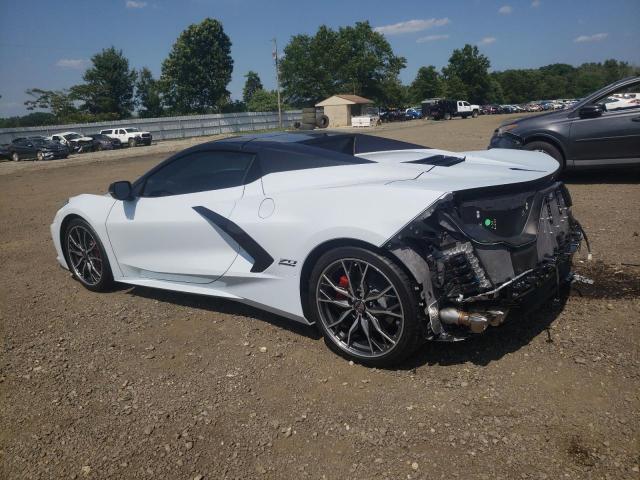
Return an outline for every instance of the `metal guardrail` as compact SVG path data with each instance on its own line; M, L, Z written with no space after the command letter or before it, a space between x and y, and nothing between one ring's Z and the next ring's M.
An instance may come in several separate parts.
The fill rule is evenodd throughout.
M34 127L5 128L0 130L0 144L10 143L14 138L29 136L49 136L56 133L67 131L74 131L82 134L99 133L100 130L118 127L134 127L151 133L154 140L165 140L230 133L236 133L275 129L279 127L278 116L277 112L241 112L243 113L213 114L173 117L143 118L91 123L58 125ZM294 121L301 121L302 111L287 111L282 113L282 119L283 127L288 128L292 127Z

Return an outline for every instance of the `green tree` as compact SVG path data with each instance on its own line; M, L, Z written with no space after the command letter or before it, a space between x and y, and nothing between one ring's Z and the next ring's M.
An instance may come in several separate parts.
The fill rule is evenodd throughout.
M425 99L441 97L444 93L444 85L440 74L434 66L423 67L418 70L415 78L410 87L410 95L413 102L418 103Z
M255 91L251 98L247 104L248 111L255 112L273 112L278 110L277 95L277 91L271 91L260 89Z
M234 113L245 112L247 111L247 107L246 103L240 100L234 100L226 103L221 107L221 113Z
M45 90L37 88L27 89L25 93L33 98L24 102L24 104L29 111L38 109L47 110L62 122L66 121L78 112L74 105L73 100L70 94L67 90Z
M490 80L490 87L487 99L487 103L494 104L500 104L504 103L504 94L501 83L495 78L493 76Z
M445 82L445 90L446 97L457 100L461 99L465 99L469 98L468 90L466 86L459 77L455 75L450 75L452 76L448 76Z
M152 72L145 66L139 73L136 85L136 102L139 108L139 116L149 118L162 116L164 112L160 90L159 82L153 78Z
M381 81L378 88L380 93L376 96L378 105L388 108L402 108L407 106L411 101L409 93L409 87L403 85L397 77L392 76Z
M284 49L284 57L280 63L280 73L284 95L288 103L298 106L309 106L335 93L351 93L361 95L380 102L385 100L388 95L388 86L395 82L401 69L405 67L406 61L403 57L396 56L388 42L383 35L373 30L368 22L358 22L353 26L340 27L337 31L321 25L315 35L295 35Z
M100 116L108 116L116 118L126 118L130 116L135 106L134 97L134 89L136 78L136 71L129 68L129 62L121 50L110 47L91 57L92 66L86 70L83 76L84 84L78 85L71 88L71 97L82 101L81 110L90 114Z
M264 89L259 75L253 71L249 71L245 76L246 80L243 89L243 100L247 105L256 91Z
M7 128L26 127L48 125L53 125L58 123L58 118L50 112L33 112L23 116L18 116L6 118L0 118L0 128Z
M458 99L465 99L475 103L485 103L490 91L490 80L488 71L490 67L490 62L487 56L480 53L477 46L467 44L461 49L455 49L449 59L448 65L443 68L443 74L447 82L447 86L448 90L447 95L453 97L452 92L466 92L466 97L455 98ZM460 88L459 82L463 84L464 88Z
M217 112L228 102L229 96L227 89L233 70L233 60L231 56L231 41L225 33L222 25L218 20L207 18L200 23L191 25L180 34L169 55L162 64L161 82L165 103L173 113L182 114Z

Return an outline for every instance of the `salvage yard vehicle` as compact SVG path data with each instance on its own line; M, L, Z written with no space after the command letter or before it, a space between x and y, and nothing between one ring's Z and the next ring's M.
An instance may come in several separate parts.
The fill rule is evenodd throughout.
M555 111L507 122L496 129L490 142L489 148L509 148L542 151L554 158L566 169L590 167L640 165L640 102L634 102L631 96L640 86L640 77L631 77L611 84L574 104L568 104L566 109Z
M503 323L511 309L545 301L571 278L571 259L582 240L582 229L571 213L571 199L566 188L556 179L559 163L540 152L497 150L454 153L374 136L348 133L278 133L233 137L192 147L170 157L134 182L118 181L109 186L109 195L86 194L73 197L57 212L50 228L59 263L90 291L108 291L114 282L213 296L244 302L320 329L328 346L337 353L367 365L389 366L411 355L424 340L457 341Z
M467 118L470 117L476 118L479 114L481 108L477 105L473 105L466 101L456 100L441 99L425 106L423 103L423 116L426 118L432 118L436 120L444 119L445 120L449 120L455 117Z
M114 149L121 148L122 144L118 139L114 139L102 134L89 134L87 136L93 139L94 143L93 150L95 151L110 150Z
M44 137L23 137L14 139L6 148L9 156L13 161L30 160L36 160L40 161L63 158L67 158L69 154L69 150L65 145L49 140Z
M122 145L128 145L130 148L138 145L151 145L152 139L151 133L145 131L141 131L134 127L121 127L102 130L99 133L120 141Z
M94 141L91 137L85 136L76 132L63 132L61 133L54 134L50 137L48 139L66 146L70 152L84 153L83 152L93 151L94 145Z

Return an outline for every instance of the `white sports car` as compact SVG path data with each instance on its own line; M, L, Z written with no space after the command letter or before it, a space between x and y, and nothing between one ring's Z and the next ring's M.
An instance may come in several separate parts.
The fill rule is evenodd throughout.
M227 298L251 304L306 324L317 324L332 350L365 364L387 366L409 356L424 338L452 342L501 323L511 308L550 298L569 277L572 257L584 235L570 211L571 200L565 186L556 180L559 164L541 152L499 150L453 153L368 135L335 133L278 133L230 138L195 146L172 156L134 182L113 182L107 195L80 195L72 198L57 213L50 228L60 264L88 289L102 292L116 282Z

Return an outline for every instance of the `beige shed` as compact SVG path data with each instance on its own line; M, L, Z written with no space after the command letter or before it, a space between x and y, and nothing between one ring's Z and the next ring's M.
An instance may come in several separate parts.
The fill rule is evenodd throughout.
M351 117L362 115L364 111L364 106L373 104L373 101L356 95L344 94L336 94L316 104L316 107L324 107L324 113L329 119L329 127L351 126Z

